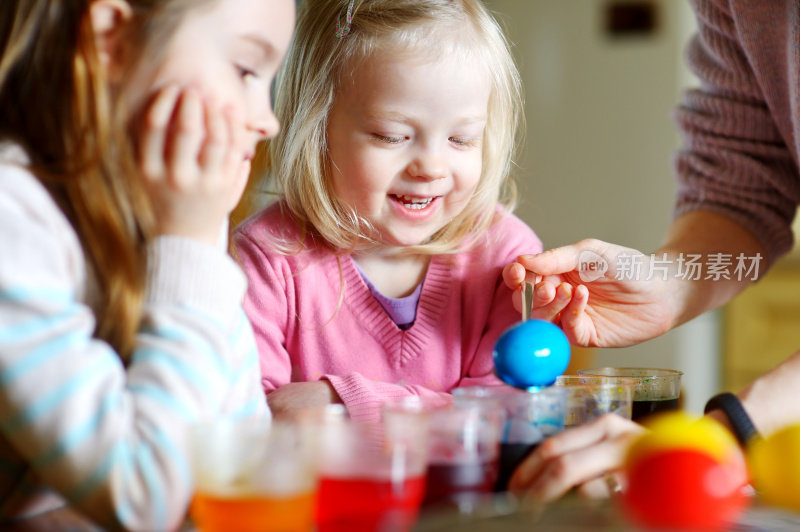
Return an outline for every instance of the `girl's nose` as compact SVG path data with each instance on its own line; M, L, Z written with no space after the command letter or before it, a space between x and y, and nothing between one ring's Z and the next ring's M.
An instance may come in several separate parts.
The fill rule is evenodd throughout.
M258 134L259 136L259 140L269 139L277 135L280 129L280 123L270 107L266 111L252 117L247 125L248 129Z
M434 150L426 150L416 156L409 166L409 172L412 177L431 181L444 178L447 174L447 167L443 158Z

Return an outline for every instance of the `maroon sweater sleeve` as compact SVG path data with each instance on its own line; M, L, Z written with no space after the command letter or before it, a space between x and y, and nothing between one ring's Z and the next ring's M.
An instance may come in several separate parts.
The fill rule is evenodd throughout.
M792 247L791 225L800 197L795 132L798 122L797 88L800 59L797 30L793 25L789 1L747 2L735 0L694 0L693 5L698 21L698 32L688 46L688 64L701 81L700 88L687 91L674 117L683 135L684 143L675 160L678 183L675 217L691 211L703 210L722 214L737 222L759 239L767 252L770 263Z

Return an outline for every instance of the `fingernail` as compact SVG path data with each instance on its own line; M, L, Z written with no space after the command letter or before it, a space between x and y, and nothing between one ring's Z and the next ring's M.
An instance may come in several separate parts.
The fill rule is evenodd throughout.
M536 291L537 295L543 296L546 295L547 290L546 287L547 286L540 286Z

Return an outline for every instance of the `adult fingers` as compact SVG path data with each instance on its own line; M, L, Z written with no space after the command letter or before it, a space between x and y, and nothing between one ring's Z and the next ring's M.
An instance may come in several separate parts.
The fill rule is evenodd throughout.
M586 314L586 310L589 299L589 289L584 285L579 285L574 289L572 297L560 315L560 324L570 343L577 345L587 345L592 336L591 325L591 321Z
M544 502L552 501L561 497L574 487L585 484L594 479L601 478L608 473L620 468L631 439L630 435L620 435L605 439L591 445L575 450L568 454L562 454L546 462L535 479L528 485L527 492L531 497Z
M640 425L614 414L606 414L590 422L559 433L548 438L527 458L517 467L511 480L510 486L518 488L525 488L539 475L547 463L564 456L568 456L577 451L595 446L604 440L613 439L623 435L637 435L644 430Z
M532 307L535 309L546 306L553 302L553 301L556 296L556 291L559 285L561 284L557 277L549 277L544 279L535 285L534 286Z
M512 262L505 266L502 271L502 277L504 282L509 289L514 290L518 289L525 280L526 276L526 270L522 265L516 262Z
M518 260L526 269L541 275L556 275L578 270L581 258L604 259L607 252L613 245L594 239L586 239L573 244L548 250L536 255L519 255Z
M553 289L550 285L540 286L539 303L534 305L534 310L531 314L532 318L550 321L558 321L562 312L570 302L573 291L572 287L567 283L562 283ZM548 298L550 299L549 303L542 305L540 303Z
M609 472L601 476L585 482L577 487L577 493L585 498L596 499L608 498L613 495L625 489L626 482L625 477L621 472Z

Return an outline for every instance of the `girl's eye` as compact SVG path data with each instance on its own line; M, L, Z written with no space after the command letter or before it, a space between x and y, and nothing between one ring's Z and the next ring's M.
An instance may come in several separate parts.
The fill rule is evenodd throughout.
M471 137L450 137L448 140L452 143L458 146L468 147L475 145L475 139Z
M379 141L388 144L399 144L406 140L406 136L386 136L378 134L373 134L374 138Z
M239 65L234 65L239 75L242 79L253 78L259 78L258 74L253 70L243 66Z

